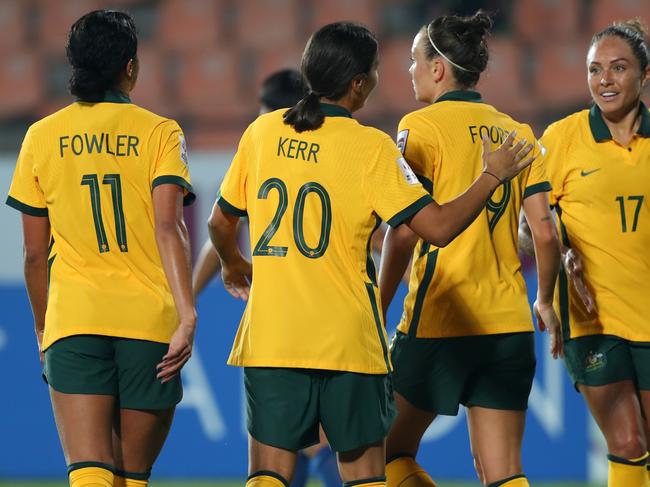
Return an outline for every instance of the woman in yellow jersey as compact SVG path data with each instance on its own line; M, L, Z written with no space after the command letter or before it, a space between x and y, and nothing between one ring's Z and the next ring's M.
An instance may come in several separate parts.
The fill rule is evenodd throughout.
M194 199L189 178L183 134L177 124L132 104L128 96L135 85L138 72L136 28L130 15L115 11L93 11L76 21L69 34L67 55L73 71L69 89L78 101L30 126L22 146L6 203L23 212L26 284L32 307L37 338L59 434L68 468L71 487L146 486L153 464L160 451L170 427L175 408L183 393L178 373L191 354L196 317L191 290L188 234L183 220L182 205Z
M362 126L352 118L352 113L361 108L377 82L377 41L367 29L352 23L333 23L315 32L304 50L301 69L310 92L295 107L262 115L246 129L209 220L210 234L221 260L224 285L234 296L249 300L228 363L244 367L250 452L248 486L286 486L293 474L297 450L318 442L319 422L338 457L341 478L350 485L384 485L384 438L394 416L389 359L369 241L381 218L393 225L404 223L435 245L446 245L477 216L500 181L510 179L531 162L523 141L513 145L512 135L495 152L484 151L484 170L465 193L456 200L439 207L423 189L389 137L374 128ZM242 257L236 241L237 220L248 214L253 266ZM255 275L249 288L252 268Z
M414 461L421 438L432 421L439 415L456 415L460 404L466 405L472 453L479 478L484 485L528 486L519 458L526 410L535 368L533 324L517 249L518 217L522 206L532 229L537 259L539 289L535 309L551 332L553 356L562 354L558 320L551 304L559 265L559 246L547 203L549 187L541 158L515 178L500 185L490 199L484 212L451 244L443 249L418 239L418 235L405 226L389 230L386 237L379 279L384 310L389 304L412 254L413 266L403 313L392 348L393 374L398 416L387 438L387 483L391 486L434 486L431 477ZM493 21L481 10L471 17L443 16L422 27L413 42L411 72L416 98L429 105L405 116L399 125L398 146L425 187L441 202L454 198L484 169L477 157L481 150L480 137L485 133L496 143L515 130L529 140L534 140L531 129L483 102L474 88L489 61L486 40Z
M639 22L631 21L611 25L593 37L587 56L588 84L594 104L590 109L575 113L549 126L541 140L548 151L547 168L552 185L551 204L555 206L561 231L565 267L559 279L559 306L565 342L566 364L572 380L585 399L607 442L609 450L609 487L632 487L647 485L646 468L650 411L650 325L646 303L650 295L650 282L647 275L650 267L650 113L641 100L641 93L650 78L650 57L646 31Z

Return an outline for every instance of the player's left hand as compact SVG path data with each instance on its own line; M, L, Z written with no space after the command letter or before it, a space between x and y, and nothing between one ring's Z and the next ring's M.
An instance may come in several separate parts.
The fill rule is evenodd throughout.
M168 351L163 357L162 361L158 364L156 368L158 372L156 377L163 383L167 382L177 375L191 356L195 332L195 328L194 324L185 324L181 323L171 338Z
M563 339L561 325L553 307L552 303L545 304L536 299L533 308L538 324L539 330L543 332L548 330L550 337L550 352L554 359L564 356Z
M230 263L222 262L222 278L225 288L229 294L236 298L240 298L245 301L247 301L250 293L250 284L252 281L252 265L248 260L241 258L240 260L234 263Z

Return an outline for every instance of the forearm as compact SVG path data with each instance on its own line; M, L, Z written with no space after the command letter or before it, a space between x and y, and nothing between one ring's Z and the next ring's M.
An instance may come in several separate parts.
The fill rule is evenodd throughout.
M381 297L382 309L384 316L395 294L403 276L408 266L413 249L417 241L417 235L412 232L408 227L401 226L395 229L389 228L385 237L381 257L379 277L379 284Z
M560 266L561 258L560 247L552 224L541 235L532 234L535 251L538 281L538 291L537 293L538 301L547 304L552 302L557 278Z
M211 241L207 240L200 251L193 273L193 291L195 296L201 293L204 288L219 271L221 267L217 253Z
M227 265L240 261L243 257L239 248L237 240L237 224L239 219L234 217L226 216L216 204L212 215L208 223L208 230L211 241L222 264Z
M181 322L181 324L194 326L196 314L192 292L191 279L191 253L188 232L183 220L172 223L166 223L158 224L156 228L156 239L163 266Z
M432 204L424 208L413 217L409 223L410 228L425 240L438 247L444 247L470 225L482 211L494 191L500 184L496 178L483 172L474 182L468 190L453 200L442 205Z
M41 336L44 330L45 318L47 303L48 281L48 273L47 254L35 256L29 256L25 255L24 262L24 271L25 281L34 319L35 331L37 336Z

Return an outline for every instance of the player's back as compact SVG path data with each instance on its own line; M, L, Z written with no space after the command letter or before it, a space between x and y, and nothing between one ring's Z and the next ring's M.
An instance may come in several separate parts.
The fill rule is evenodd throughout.
M359 124L341 109L330 105L324 124L316 130L299 133L282 121L282 110L260 117L244 134L233 167L233 174L226 175L221 195L228 198L224 189L232 186L236 171L245 171L245 202L250 224L253 281L251 294L230 363L252 366L258 365L348 370L369 373L386 373L388 366L386 339L379 312L375 270L370 254L370 239L381 218L400 220L399 213L420 197L429 200L413 177L410 186L398 168L399 152L388 136L380 131ZM303 343L304 351L295 351L296 343ZM262 341L274 345L256 348ZM385 191L379 186L386 181Z
M414 265L400 329L424 337L440 337L489 334L532 330L532 323L517 249L518 217L525 196L549 189L542 166L538 160L532 169L528 168L513 179L496 189L484 211L466 230L444 249L438 249L420 241L414 251ZM418 175L424 178L439 203L448 202L464 192L482 172L482 137L486 136L494 147L500 145L511 131L517 130L517 139L535 140L530 128L482 102L476 92L455 92L444 96L434 104L405 116L400 124L399 145L404 148L405 157Z
M176 313L156 245L152 196L152 187L162 183L176 183L191 191L187 169L181 160L184 156L184 142L178 125L132 104L124 97L117 97L114 101L97 103L74 103L33 125L26 136L18 166L33 171L37 193L41 191L57 252L50 256L50 286L44 346L59 338L73 334L91 333L166 341L176 325Z

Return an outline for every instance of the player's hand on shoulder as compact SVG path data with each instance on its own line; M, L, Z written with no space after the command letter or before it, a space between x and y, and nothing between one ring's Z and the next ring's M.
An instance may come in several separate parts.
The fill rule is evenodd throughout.
M225 289L234 297L247 301L250 293L250 285L252 281L252 266L250 262L242 257L237 262L231 263L223 263L222 272L222 277Z
M552 303L541 303L538 298L532 307L534 311L540 331L548 331L550 336L550 352L554 359L564 356L563 340L561 324L553 307Z
M499 179L502 183L510 180L531 164L536 158L536 154L530 155L534 147L534 143L528 143L523 139L516 143L514 143L516 132L512 131L498 148L490 152L490 141L486 134L482 137L483 153L484 172L492 175Z

